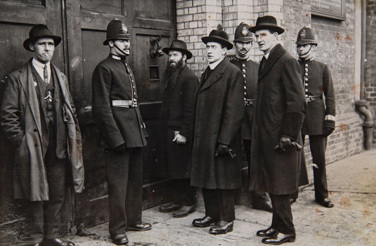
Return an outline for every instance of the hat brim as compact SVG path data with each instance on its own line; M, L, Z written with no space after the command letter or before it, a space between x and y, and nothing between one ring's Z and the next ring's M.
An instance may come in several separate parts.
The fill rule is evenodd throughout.
M281 27L275 25L271 25L263 24L264 25L260 25L256 26L258 25L249 28L249 32L250 31L254 33L259 30L265 30L265 29L277 32L278 34L282 34L284 31L285 30Z
M318 45L317 41L315 40L299 40L301 41L297 41L296 44L297 45L304 45L311 44Z
M45 35L47 36L33 37L35 38L29 38L24 41L23 46L26 50L33 52L34 51L30 49L30 44L35 43L38 39L45 38L52 38L54 41L54 45L55 47L59 45L61 41L61 37L52 35L53 36L49 36Z
M103 45L108 45L109 40L110 41L119 40L129 40L131 39L130 36L124 36L120 37L116 37L108 38L103 42Z
M211 36L206 36L201 38L204 43L207 44L209 42L214 42L219 43L226 47L228 48L226 49L230 49L229 50L233 48L233 44L228 41L225 39L219 37Z
M178 51L182 52L182 53L187 55L187 59L190 59L192 57L192 53L189 51L184 49L176 48L164 48L162 49L164 53L168 54L170 50L171 51Z

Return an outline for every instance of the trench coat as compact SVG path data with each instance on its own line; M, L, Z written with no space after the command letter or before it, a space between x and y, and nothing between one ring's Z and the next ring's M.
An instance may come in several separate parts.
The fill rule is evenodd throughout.
M176 80L176 83L169 82L166 86L162 101L161 109L159 118L160 122L159 152L159 161L160 163L158 172L159 176L174 179L184 179L187 169L192 139L191 133L192 135L193 116L195 101L195 95L199 81L196 75L185 65L181 70ZM172 141L175 136L174 131L179 131L180 134L187 138L187 142L184 144L178 144Z
M15 152L14 163L14 197L17 199L26 199L32 201L45 201L49 200L49 188L44 161L44 156L47 149L43 149L42 136L41 113L33 79L31 61L12 73L7 77L2 104L1 117L1 125L7 137L17 148ZM84 188L84 171L82 153L82 143L81 134L73 101L69 89L68 79L57 67L51 64L51 68L55 70L60 87L63 103L63 120L66 126L67 138L67 153L72 169L74 188L76 192L81 192Z
M299 65L297 61L278 43L272 50L266 63L263 70L260 65L258 81L258 91L253 120L250 174L250 189L278 195L291 194L297 191L299 180L299 170L302 151L299 152L292 148L282 152L275 151L274 147L279 143L281 136L289 137L301 144L300 132L304 118L305 100Z
M205 72L201 78L201 82L196 94L196 99L193 138L193 143L191 157L191 166L190 173L191 185L194 186L209 189L237 189L241 187L241 140L240 129L244 113L243 88L243 83L241 71L226 58L219 63L208 78L204 81ZM219 143L230 146L236 155L233 160L228 154L215 157L215 151Z

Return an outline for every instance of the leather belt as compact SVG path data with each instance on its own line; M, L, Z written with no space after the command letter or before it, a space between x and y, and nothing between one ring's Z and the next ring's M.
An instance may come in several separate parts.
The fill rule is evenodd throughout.
M318 95L320 96L310 96L306 97L306 102L309 103L316 101L322 100L322 95Z
M244 106L249 106L254 104L255 99L252 99L244 98Z
M119 107L128 108L132 108L137 107L137 101L135 98L132 102L132 100L112 100L111 102L113 107Z

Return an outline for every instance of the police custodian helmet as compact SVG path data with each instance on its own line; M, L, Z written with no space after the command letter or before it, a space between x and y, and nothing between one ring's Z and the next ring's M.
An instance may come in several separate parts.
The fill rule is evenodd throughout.
M235 35L234 42L249 42L253 41L253 36L251 32L249 30L249 25L243 22L239 24L235 30Z
M118 19L114 19L110 21L107 27L107 35L106 39L103 43L103 45L107 45L108 43L108 41L115 40L126 40L130 39L130 35L128 31L128 29L122 21Z
M302 45L313 44L317 45L317 40L316 42L315 37L312 29L308 27L303 27L298 33L296 44L298 45Z

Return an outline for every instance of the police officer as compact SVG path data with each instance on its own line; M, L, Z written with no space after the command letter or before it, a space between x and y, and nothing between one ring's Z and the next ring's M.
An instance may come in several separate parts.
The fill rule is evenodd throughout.
M241 22L237 27L235 31L234 45L236 49L236 57L231 62L241 70L243 78L244 98L244 117L241 129L241 133L244 149L245 149L248 166L250 165L251 138L252 128L252 123L254 106L257 90L258 68L258 64L250 59L250 51L253 44L253 35L248 29L249 25ZM256 191L251 192L253 208L271 212L272 208L266 192L260 193Z
M109 230L113 243L120 245L124 245L128 243L126 232L128 230L141 231L150 230L152 226L148 223L142 223L142 195L143 173L142 148L147 145L145 126L138 107L138 95L134 75L126 59L130 54L130 35L126 26L122 21L114 19L107 25L107 37L103 44L109 46L110 50L109 56L98 64L93 73L92 80L93 102L93 116L100 131L104 138L105 157L108 186L109 212Z
M331 208L335 205L328 199L328 190L326 174L326 167L325 154L327 143L327 137L335 130L335 99L334 88L331 75L327 65L313 59L317 44L312 29L308 27L303 27L298 34L296 43L297 47L297 52L299 56L299 62L302 73L306 100L307 104L305 114L305 118L302 130L302 139L305 140L305 135L309 135L310 147L314 165L313 169L314 173L315 200L319 204L325 207Z

